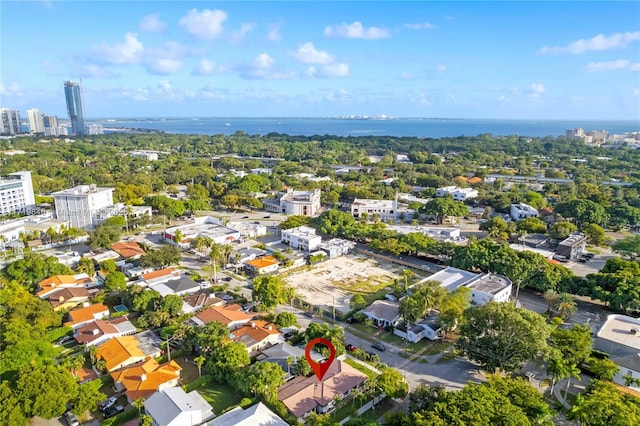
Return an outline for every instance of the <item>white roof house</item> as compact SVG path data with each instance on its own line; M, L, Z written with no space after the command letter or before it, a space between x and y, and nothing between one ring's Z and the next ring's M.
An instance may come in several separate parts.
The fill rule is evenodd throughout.
M318 250L322 241L321 236L317 235L314 228L303 226L298 227L285 230L282 230L281 237L281 241L294 249L301 249L308 252L312 252Z
M490 273L486 274L479 274L451 267L448 267L443 270L436 273L422 281L437 281L441 283L441 286L451 292L462 286L468 287L472 290L471 297L471 302L475 305L484 305L490 301L503 302L509 301L512 289L512 282L506 277Z
M464 201L473 198L477 198L479 194L478 191L472 188L461 188L454 186L448 186L446 187L438 188L436 191L436 197L442 197L448 194L452 196L454 200L460 201Z
M517 222L531 217L538 217L538 210L529 205L522 203L515 204L511 204L510 213L511 218Z
M356 198L351 205L351 214L356 218L360 218L364 212L367 214L369 220L371 220L373 215L378 215L383 222L387 222L391 220L396 220L398 207L397 204L397 200L386 200L364 199L360 199Z
M625 376L630 376L636 379L640 379L640 319L618 314L607 315L607 319L598 331L594 340L594 348L610 355L610 359L618 365L619 369L618 373L614 376L613 381L618 384L625 386ZM630 387L636 390L640 390L637 384Z
M210 426L288 426L288 423L278 416L265 405L259 401L259 403L245 409L237 407L210 421L205 425Z
M145 410L148 415L152 417L153 425L162 426L195 426L201 424L214 416L211 405L195 390L187 394L181 387L169 387L155 393L146 400L144 404Z

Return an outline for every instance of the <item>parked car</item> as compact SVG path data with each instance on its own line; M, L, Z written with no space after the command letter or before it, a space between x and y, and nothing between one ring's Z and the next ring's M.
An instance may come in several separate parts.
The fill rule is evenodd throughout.
M234 297L230 295L226 294L222 294L218 296L218 297L223 300L228 301L234 300Z
M583 257L579 257L578 260L581 263L586 263L589 259L590 258Z
M313 316L314 316L312 312L307 312L309 311L305 312L304 313L304 314L306 317L313 318Z
M64 414L64 418L68 425L69 426L81 426L81 425L76 415L70 411L68 411Z
M380 342L377 342L372 344L372 347L381 351L385 351L386 349L386 348L384 344Z
M592 253L582 253L582 256L588 258L588 259L592 259L595 255Z
M117 401L117 397L109 397L108 399L99 403L98 404L98 408L103 412L110 408L114 406Z
M118 406L112 407L106 410L104 414L104 418L106 419L117 415L121 413L125 410L123 406L119 405Z
M347 344L346 346L345 344L345 349L348 351L352 352L358 349L357 346L351 344Z

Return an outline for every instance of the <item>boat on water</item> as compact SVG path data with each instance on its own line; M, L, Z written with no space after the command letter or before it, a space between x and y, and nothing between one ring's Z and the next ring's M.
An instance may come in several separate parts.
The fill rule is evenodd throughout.
M227 122L226 124L225 122L225 126L231 126L231 124Z

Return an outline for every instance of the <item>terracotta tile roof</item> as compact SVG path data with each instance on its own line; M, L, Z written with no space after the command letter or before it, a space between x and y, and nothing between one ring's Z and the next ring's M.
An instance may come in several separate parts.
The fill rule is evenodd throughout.
M73 287L69 288L62 288L53 292L49 297L49 301L52 306L54 310L61 306L68 304L78 304L83 302L89 300L90 294L86 288L82 287L78 288Z
M467 183L471 184L475 184L480 183L482 182L482 178L478 177L472 177L468 179L467 178Z
M366 381L367 376L344 362L338 360L334 360L321 383L315 375L309 377L299 376L289 381L278 389L278 398L296 417L300 417L312 410L318 405L324 406L331 402L336 395L342 395Z
M214 306L210 306L206 309L195 316L205 324L210 322L217 321L221 322L223 324L228 325L233 322L242 321L247 322L252 319L253 315L251 315L244 313L239 305L231 305L229 307L225 306L221 307ZM241 309L236 309L236 307Z
M63 324L66 326L70 326L72 327L77 324L103 317L105 312L108 317L109 312L109 308L100 302L86 307L77 308L69 311L69 321Z
M187 304L191 306L196 309L205 307L211 305L220 306L225 304L224 300L216 297L210 297L210 294L206 293L197 293L182 297L182 300Z
M126 390L126 394L129 400L133 401L139 398L147 398L157 391L161 385L180 378L180 372L183 368L174 361L170 361L161 365L152 358L148 358L143 362L136 365L111 374L115 383L121 383Z
M255 320L248 323L232 332L232 340L236 341L241 340L243 336L248 336L253 339L258 343L263 341L270 335L276 335L280 334L276 326L266 321L260 320Z
M142 274L142 279L146 281L147 280L149 280L162 277L171 275L175 273L175 272L174 268L169 267L164 269L151 272L146 274Z
M144 250L135 242L119 242L112 245L111 249L115 251L123 257L126 258L132 258L142 256L146 254Z
M40 290L36 293L39 297L43 298L56 289L67 287L84 287L93 281L85 272L80 274L72 275L56 275L48 278L38 283Z
M117 368L122 364L131 359L145 359L145 354L138 346L138 340L133 336L124 336L122 337L117 337L109 340L98 347L97 358L105 360L107 371L111 371Z
M251 266L257 269L262 269L266 267L272 266L279 263L275 257L273 256L266 256L252 260L247 261L246 263Z

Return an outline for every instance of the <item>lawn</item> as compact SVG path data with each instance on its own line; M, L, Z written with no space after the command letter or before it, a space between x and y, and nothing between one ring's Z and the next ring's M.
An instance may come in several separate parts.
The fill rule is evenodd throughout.
M370 378L374 377L377 375L374 371L355 361L351 359L347 358L343 361L346 363L357 370L365 374Z
M213 407L213 412L218 415L229 408L239 404L243 397L232 388L226 385L214 383L209 383L201 386L196 389L201 396Z
M435 355L439 354L452 345L452 343L447 341L432 341L425 339L415 343L404 343L402 338L392 333L359 323L354 323L349 325L349 331L358 336L371 342L375 342L379 340L396 346L403 349L402 353L413 354L419 353L426 356Z

